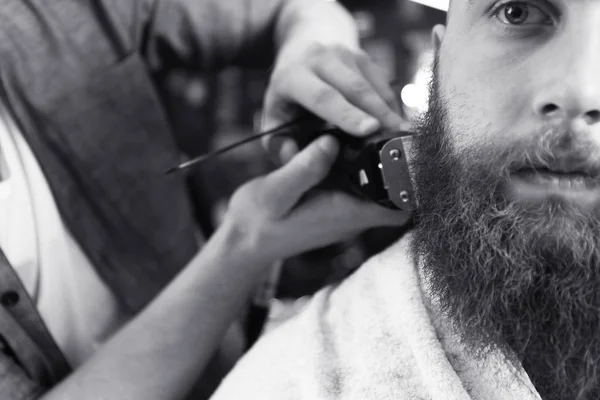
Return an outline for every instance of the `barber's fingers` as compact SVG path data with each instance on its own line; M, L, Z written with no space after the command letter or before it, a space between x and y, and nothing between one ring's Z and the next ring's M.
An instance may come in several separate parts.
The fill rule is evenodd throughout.
M336 159L339 149L337 141L331 136L323 136L314 141L296 155L284 166L265 177L262 187L263 193L262 198L268 197L267 204L270 208L271 215L278 218L287 214L307 192L322 181L329 173Z
M333 226L337 229L345 229L353 232L376 227L405 225L411 214L404 211L384 207L374 202L363 200L351 194L339 191L323 191L308 198L297 207L294 211L294 216L300 218L306 219L308 217L300 215L304 213L318 219L323 223Z
M284 83L290 86L286 88L285 93L294 93L294 97L290 99L296 102L309 111L345 131L358 136L362 136L370 134L380 128L380 122L366 111L363 110L348 100L342 93L349 92L349 88L340 88L325 81L319 77L311 70L304 70ZM340 83L338 79L335 83Z
M362 61L364 70L359 69L356 61L352 64L341 59L337 58L332 58L321 64L315 67L319 77L331 87L336 89L349 103L373 116L385 126L390 129L398 129L404 121L390 105L395 100L390 88L385 89L387 84L379 82L382 78L377 76L377 71L372 67L367 66L366 62Z
M370 82L374 89L386 103L389 108L396 113L399 114L401 108L397 98L382 68L378 66L366 55L356 57L356 64L366 79Z
M403 211L389 209L370 202L361 200L349 194L341 192L315 191L308 197L302 200L285 219L285 226L294 227L297 234L296 240L297 252L301 252L339 242L355 236L369 229L376 227L397 227L405 225L410 218L410 214Z

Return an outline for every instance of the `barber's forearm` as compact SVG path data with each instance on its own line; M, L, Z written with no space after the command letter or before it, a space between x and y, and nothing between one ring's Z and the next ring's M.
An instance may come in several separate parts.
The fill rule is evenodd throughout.
M231 322L238 314L254 289L257 279L269 261L255 258L252 252L245 251L235 230L223 225L182 273L138 316L113 338L90 360L44 397L43 400L99 399L124 400L170 400L181 399L195 382L218 346Z

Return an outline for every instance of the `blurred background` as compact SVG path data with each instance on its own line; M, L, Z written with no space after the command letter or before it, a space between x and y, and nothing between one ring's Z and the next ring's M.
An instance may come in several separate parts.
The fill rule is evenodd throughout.
M193 75L186 71L175 71L168 79L168 106L179 144L188 157L193 157L227 145L259 131L263 96L268 80L268 70L244 70L232 68L215 75ZM403 116L409 120L426 109L428 84L432 55L430 31L434 24L445 22L445 11L407 0L340 0L353 14L359 28L363 47L388 76L389 81L397 82L394 89L403 109ZM272 302L272 318L281 318L288 308L278 305L298 303L324 285L339 280L350 273L371 255L383 249L402 235L403 231L396 229L375 229L346 242L324 248L284 261L276 296L282 303ZM190 174L190 191L196 205L196 216L207 237L211 234L225 211L230 195L245 181L274 169L259 142L253 142L205 163ZM432 5L436 0L424 0L420 2Z

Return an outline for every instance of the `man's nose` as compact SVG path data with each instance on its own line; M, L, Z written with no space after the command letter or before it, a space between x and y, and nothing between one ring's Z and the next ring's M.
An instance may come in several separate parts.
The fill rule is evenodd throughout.
M585 37L579 35L578 40L569 41L569 47L563 41L560 46L562 51L555 54L551 64L547 64L539 73L547 78L541 80L538 92L534 98L533 110L537 115L545 120L557 120L563 122L583 122L587 125L593 125L600 122L600 30L595 27L593 35Z
M537 115L546 120L559 120L564 122L569 121L581 120L588 125L593 125L600 122L600 65L598 65L594 74L590 74L589 79L584 78L583 73L579 72L579 76L575 77L573 72L569 76L565 76L565 80L557 82L541 90L534 102L534 111Z

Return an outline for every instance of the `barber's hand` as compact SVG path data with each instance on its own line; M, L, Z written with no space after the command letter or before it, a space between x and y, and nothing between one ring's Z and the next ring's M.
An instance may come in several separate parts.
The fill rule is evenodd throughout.
M338 45L313 45L300 47L296 51L292 45L283 49L272 73L265 99L265 112L263 122L263 129L270 129L292 120L306 110L349 133L356 136L365 136L382 127L389 129L399 129L405 126L407 122L398 115L399 106L393 92L381 71L363 51ZM286 154L275 154L285 161L297 151L289 141L280 149ZM269 150L270 143L268 138L264 143Z
M397 226L406 224L410 214L404 212L385 208L373 203L365 202L345 193L311 190L327 176L335 160L339 147L335 139L330 136L325 136L316 140L291 159L286 165L268 175L252 180L237 190L231 200L224 222L236 231L242 246L253 258L268 262L289 257L347 239L367 229L379 226Z

